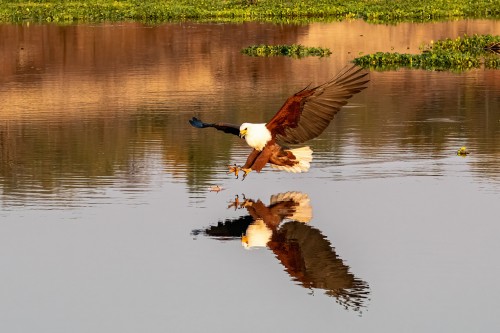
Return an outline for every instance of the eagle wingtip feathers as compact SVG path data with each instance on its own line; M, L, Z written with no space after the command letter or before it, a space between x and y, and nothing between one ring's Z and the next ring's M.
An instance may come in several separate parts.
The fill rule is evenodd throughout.
M202 121L195 117L191 117L193 118L189 120L189 122L193 127L200 128L204 128L205 126L205 125Z

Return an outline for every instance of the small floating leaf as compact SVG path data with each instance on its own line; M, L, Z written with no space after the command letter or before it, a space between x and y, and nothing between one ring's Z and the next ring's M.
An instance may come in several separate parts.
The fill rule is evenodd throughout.
M465 156L469 154L469 150L468 152L467 147L463 146L462 147L458 149L457 154L457 155L461 156Z

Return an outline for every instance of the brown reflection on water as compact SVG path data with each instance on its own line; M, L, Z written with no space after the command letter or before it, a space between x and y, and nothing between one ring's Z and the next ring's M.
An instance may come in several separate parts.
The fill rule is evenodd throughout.
M193 234L197 235L201 234L221 240L229 240L234 239L241 240L243 247L248 249L253 248L266 247L273 252L291 278L305 288L312 289L323 289L326 295L334 297L336 301L347 309L360 312L366 307L369 295L369 286L350 272L350 268L337 254L321 231L308 225L312 218L312 209L308 195L300 192L287 192L272 195L268 205L264 204L260 199L256 200L236 197L235 201L230 204L228 208L241 209L246 209L249 215L233 219L229 219L202 230L194 230Z
M224 175L224 165L234 162L234 157L248 153L240 141L209 131L197 131L190 128L187 119L196 114L206 121L221 119L233 123L265 121L274 114L286 97L310 83L321 83L328 79L359 53L395 50L417 52L418 45L431 39L478 33L500 34L500 23L496 21L462 21L425 24L371 25L361 21L298 26L249 23L238 25L193 24L189 23L146 26L137 23L63 26L51 25L0 25L0 179L2 192L16 196L39 187L51 193L66 187L94 187L119 180L124 183L148 182L150 172L157 172L158 164L173 177L186 181L191 188L205 185L216 176ZM405 71L372 74L371 86L352 102L360 107L341 112L327 132L319 139L311 143L318 159L333 164L329 152L341 157L348 138L366 157L406 150L425 156L442 156L464 144L471 148L470 161L478 174L499 178L495 162L500 156L500 122L500 71L477 70L463 74ZM260 43L298 43L328 47L334 51L332 57L323 59L253 58L240 54L241 47Z
M3 89L2 100L10 101L8 108L2 106L2 117L17 118L29 111L31 116L81 116L81 111L89 112L132 111L141 106L159 103L163 109L165 99L183 102L195 96L203 97L217 86L232 79L233 84L239 85L243 84L240 76L242 68L247 78L271 66L241 67L242 56L239 51L247 40L264 39L272 43L287 38L296 40L298 34L307 32L308 26L292 26L282 29L260 24L226 25L171 24L153 27L132 23L128 24L59 26L52 25L30 26L0 25L0 32L2 36L0 54L0 82L5 83L5 87L23 85L23 90ZM284 63L276 62L273 66L284 67ZM198 107L204 105L200 99ZM51 113L46 110L55 107ZM169 108L179 108L175 105Z
M159 152L167 170L175 177L187 178L188 183L198 183L198 178L209 179L214 174L211 150L198 148L198 140L191 141L193 134L186 132L187 116L204 111L227 113L228 95L236 96L235 91L248 90L248 79L252 80L259 72L270 69L270 64L261 64L240 54L239 50L250 40L261 38L272 41L294 36L308 29L305 25L283 29L261 24L231 25L172 24L154 27L130 23L121 25L31 26L1 25L0 70L0 104L1 173L5 192L28 186L30 182L52 190L63 183L68 184L61 175L72 177L110 177L122 171L128 179L130 164L145 163L142 159L151 148ZM215 137L212 141L226 160L233 143ZM290 67L287 63L275 62L272 68ZM101 179L91 179L88 184L92 186ZM228 103L238 99L234 96Z

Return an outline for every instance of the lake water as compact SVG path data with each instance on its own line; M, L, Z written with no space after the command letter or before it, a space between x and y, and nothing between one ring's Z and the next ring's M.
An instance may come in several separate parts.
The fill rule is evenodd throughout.
M305 330L351 332L491 332L500 327L500 226L498 219L500 192L500 71L480 69L459 73L406 70L370 73L369 88L355 96L320 137L307 143L315 151L311 171L300 175L264 169L242 181L226 174L227 164L243 164L250 149L240 140L211 129L195 130L187 122L194 115L206 121L266 122L289 95L308 85L325 82L358 55L380 51L417 52L423 42L474 33L500 35L500 22L475 20L419 24L371 25L361 21L303 25L239 24L169 24L153 26L132 23L88 25L0 25L0 331L5 332L140 332L261 331L300 332ZM259 44L296 43L330 48L334 54L327 58L254 58L239 53L242 47ZM263 223L266 216L285 218L274 229ZM471 152L464 158L455 154L462 145Z

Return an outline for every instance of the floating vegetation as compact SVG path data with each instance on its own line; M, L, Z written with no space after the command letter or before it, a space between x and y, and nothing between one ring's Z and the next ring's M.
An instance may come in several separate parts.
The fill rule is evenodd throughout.
M286 56L296 58L300 58L309 56L328 57L332 52L328 48L314 47L308 47L298 44L294 44L290 45L258 45L250 46L241 50L241 52L247 55L252 56L259 56L263 57L276 56Z
M486 49L490 48L494 48L500 41L500 36L484 35L478 35L476 34L472 36L465 35L462 37L458 37L455 39L446 38L448 39L440 40L424 45L420 47L423 51L436 51L455 52L477 54L483 54Z
M440 40L421 46L422 54L406 54L385 52L379 52L359 57L354 59L354 63L362 67L377 70L394 70L402 67L420 69L462 71L475 68L483 67L493 69L500 69L500 58L497 53L500 46L500 36L482 35L477 35L469 36L465 35L454 39L450 39Z
M500 7L497 0L426 0L372 1L360 0L342 1L320 0L152 0L94 0L78 1L56 0L0 0L0 22L56 22L60 23L118 21L139 21L153 23L188 20L222 22L265 21L291 23L321 21L331 21L347 19L363 19L369 22L377 23L400 22L406 21L419 22L465 18L500 18Z
M469 150L468 152L467 147L463 146L457 150L457 155L465 157L466 156L469 154Z

